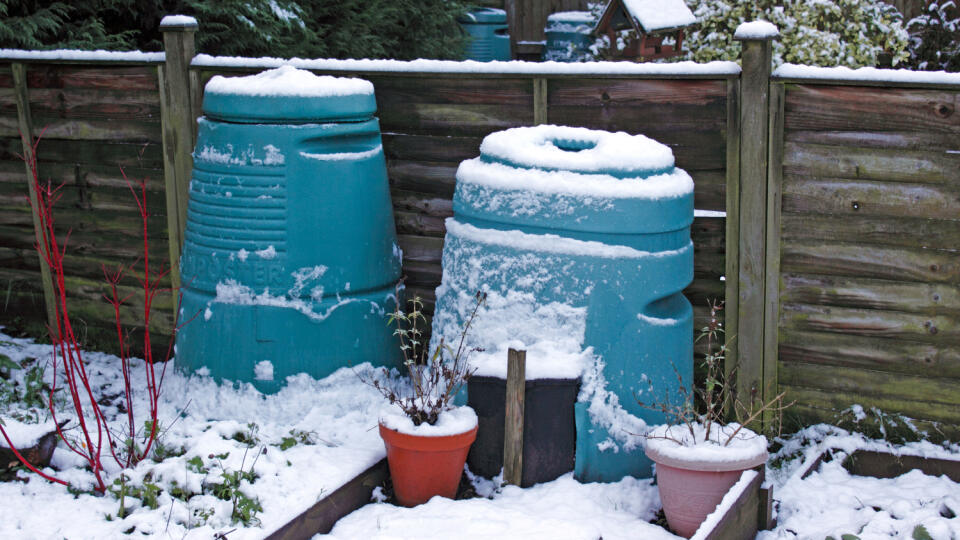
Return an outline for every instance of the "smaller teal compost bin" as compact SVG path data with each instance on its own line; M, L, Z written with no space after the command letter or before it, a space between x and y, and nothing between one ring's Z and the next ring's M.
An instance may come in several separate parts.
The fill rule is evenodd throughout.
M544 51L544 61L572 62L585 61L590 47L594 40L592 35L596 22L594 15L588 11L567 11L554 13L548 16L547 23L545 30L546 43Z
M459 24L468 35L469 40L466 50L466 59L484 62L497 60L502 61L511 61L510 42L505 10L493 8L479 8L470 11L458 18Z
M469 345L478 349L471 358L480 375L505 376L507 347L527 350L527 378L583 378L576 407L576 477L586 481L616 481L626 475L650 476L651 462L642 454L642 425L663 423L663 415L638 404L637 396L649 401L651 385L658 399L677 396L679 374L688 386L693 372L692 308L681 292L693 279L693 249L689 233L693 218L693 182L687 173L675 167L671 149L644 136L559 126L514 128L486 136L477 157L460 164L453 204L454 216L446 221L442 283L438 289L432 340L455 339L474 306L473 294L477 289L487 291L487 301L470 330Z
M185 371L204 370L217 379L251 382L262 391L278 391L287 376L302 373L322 378L339 368L368 361L378 365L393 365L399 351L386 317L395 307L394 291L400 275L400 252L397 243L372 83L365 80L322 77L286 66L248 77L214 77L206 86L196 145L181 266L182 296L180 319L186 322L176 338L176 364Z

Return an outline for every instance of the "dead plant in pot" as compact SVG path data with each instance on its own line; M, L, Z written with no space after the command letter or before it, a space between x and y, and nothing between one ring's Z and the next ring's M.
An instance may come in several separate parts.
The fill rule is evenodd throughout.
M386 377L368 382L381 392L390 404L388 411L381 414L378 426L386 448L389 468L397 501L404 506L416 506L437 495L451 498L455 496L468 451L476 437L478 423L476 414L469 406L454 406L454 399L473 373L467 362L470 351L466 339L471 326L487 295L478 291L474 308L464 324L455 347L441 338L437 347L431 352L424 340L422 327L426 322L421 299L417 296L409 302L409 311L404 312L398 304L388 323L396 325L407 378L399 379Z
M793 403L785 404L783 392L764 403L751 399L747 404L736 396L735 367L725 379L723 372L728 347L719 315L723 306L722 302L710 302L710 318L697 339L706 341L705 376L703 386L689 390L681 383L678 400L665 400L649 406L667 415L668 423L654 428L646 435L646 455L656 463L657 482L665 514L671 530L685 537L691 537L745 470L763 465L768 458L766 437L748 428L766 412L778 417ZM726 423L726 409L735 420Z

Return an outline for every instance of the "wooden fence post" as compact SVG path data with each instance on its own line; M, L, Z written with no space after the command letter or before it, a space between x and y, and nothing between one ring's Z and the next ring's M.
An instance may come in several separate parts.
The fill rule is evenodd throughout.
M547 79L538 77L533 79L534 115L534 125L548 124L548 83Z
M736 335L732 336L737 352L737 397L746 405L764 397L764 349L767 248L766 232L768 203L767 184L769 149L769 114L772 37L742 39L742 73L741 77L739 179L738 191L726 196L738 198L738 222L735 226L738 236L738 285Z
M525 351L519 351L509 348L505 404L503 478L505 483L520 486L522 482L522 466L525 396L525 364L526 360Z
M51 272L45 251L47 245L43 240L42 226L38 211L39 200L36 186L30 164L36 157L33 151L33 144L34 140L25 65L20 62L11 63L11 68L17 109L18 127L21 139L32 218L40 265L41 283L43 292L47 323L51 329L57 328L57 308Z
M196 118L190 87L189 65L195 53L195 34L198 28L196 22L185 19L162 23L160 28L164 38L165 63L159 67L164 172L172 284L175 289L180 286L179 259L184 237L189 186L192 170L192 152L195 138L194 125Z

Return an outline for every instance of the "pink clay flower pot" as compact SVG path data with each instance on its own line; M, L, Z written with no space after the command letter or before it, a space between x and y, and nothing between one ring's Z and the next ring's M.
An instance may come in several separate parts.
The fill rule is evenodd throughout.
M686 538L690 538L709 514L714 511L728 490L737 482L744 471L758 466L766 462L768 455L766 451L734 461L706 461L695 459L683 459L677 456L675 451L669 457L648 445L645 452L648 457L656 463L656 477L662 504L667 521L673 532Z

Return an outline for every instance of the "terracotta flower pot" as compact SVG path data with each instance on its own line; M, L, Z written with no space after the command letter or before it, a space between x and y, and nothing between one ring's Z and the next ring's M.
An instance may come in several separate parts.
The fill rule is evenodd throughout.
M691 537L708 515L714 511L729 489L737 482L744 471L758 466L766 462L768 456L766 450L732 461L702 460L695 457L688 459L678 456L681 452L671 451L668 457L649 444L645 454L656 463L656 471L657 483L663 508L668 524L673 532L686 538Z
M389 468L395 496L400 505L411 507L421 504L438 495L449 498L455 498L469 449L476 437L477 431L476 423L469 431L455 435L437 436L410 435L387 427L381 422L378 429L386 447Z

